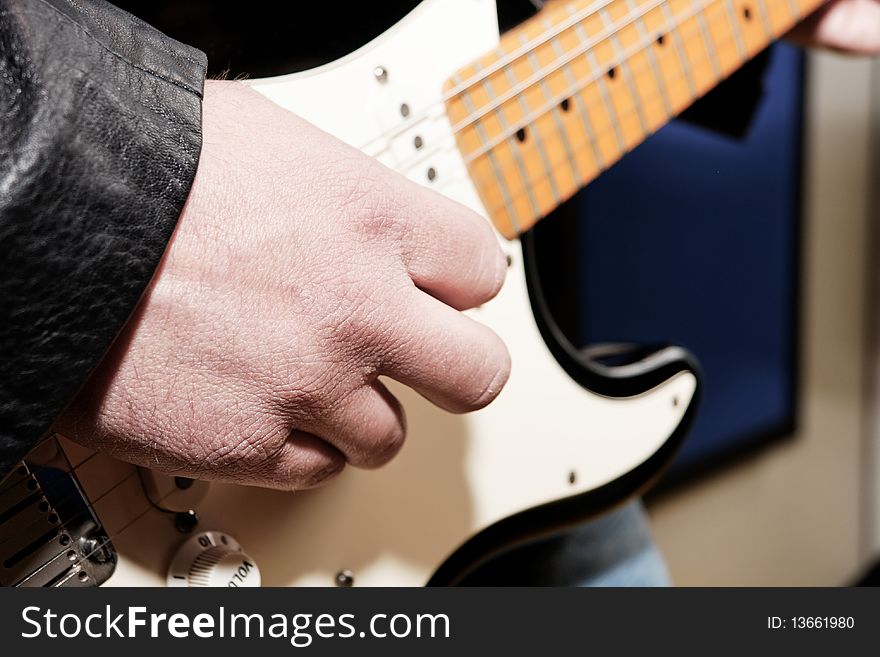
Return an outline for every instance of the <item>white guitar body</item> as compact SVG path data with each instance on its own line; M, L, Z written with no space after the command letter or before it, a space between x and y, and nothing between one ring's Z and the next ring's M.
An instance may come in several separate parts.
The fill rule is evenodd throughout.
M156 476L147 486L164 507L196 510L200 521L195 532L213 530L234 536L258 565L265 585L333 585L339 571L350 571L355 585L426 585L439 566L476 535L488 536L508 524L530 516L521 512L564 500L584 505L583 517L605 508L608 493L590 502L590 492L611 490L669 445L670 438L680 433L698 388L695 373L681 370L641 393L613 398L589 391L565 373L546 345L533 314L519 242L502 241L512 263L505 286L496 299L472 313L474 318L492 327L507 343L514 363L509 384L495 402L482 411L459 417L440 411L407 389L391 384L406 409L410 429L405 447L393 462L378 471L348 470L320 490L287 493L216 484L174 493L171 479ZM484 214L454 141L441 101L441 85L458 69L498 45L495 0L427 0L387 33L343 59L308 72L250 82L272 100L419 182L433 187ZM78 471L78 476L119 557L110 585L163 585L176 549L188 538L176 530L168 514L150 507L138 476L117 484L133 468L100 455ZM64 443L71 464L83 460L83 449ZM404 103L410 109L408 121L401 114ZM429 167L437 174L428 181ZM415 148L416 135L424 146ZM476 549L483 556L492 550Z

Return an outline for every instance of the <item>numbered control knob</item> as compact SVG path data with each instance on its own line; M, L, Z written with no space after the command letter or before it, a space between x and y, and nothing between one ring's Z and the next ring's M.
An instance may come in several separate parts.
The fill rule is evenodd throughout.
M259 569L253 559L247 555L236 541L228 535L220 532L208 531L193 536L180 546L171 563L167 577L167 585L177 587L260 587L261 579Z

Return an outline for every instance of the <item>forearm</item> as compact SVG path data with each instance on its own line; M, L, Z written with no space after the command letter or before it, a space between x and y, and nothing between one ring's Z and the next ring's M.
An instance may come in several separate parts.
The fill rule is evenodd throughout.
M64 0L0 0L0 239L0 352L0 476L39 438L97 365L139 300L161 258L189 193L201 148L200 117L205 61L201 53L168 39L131 16L101 2L77 3Z

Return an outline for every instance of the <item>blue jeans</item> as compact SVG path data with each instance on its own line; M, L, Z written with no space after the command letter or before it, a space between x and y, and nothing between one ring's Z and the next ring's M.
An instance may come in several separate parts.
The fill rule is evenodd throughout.
M582 586L668 586L670 582L668 571L651 535L645 512L640 502L636 501L568 532L514 549L495 558L467 577L463 585Z

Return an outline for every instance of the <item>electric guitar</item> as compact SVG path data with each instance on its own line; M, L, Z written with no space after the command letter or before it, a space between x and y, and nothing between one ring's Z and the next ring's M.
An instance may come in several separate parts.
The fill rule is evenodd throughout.
M546 310L532 257L529 228L819 5L821 0L558 0L499 38L495 0L426 0L386 33L339 60L305 72L247 81L257 91L414 180L445 193L489 218L503 238L511 269L499 297L471 313L506 340L514 367L507 387L489 408L464 416L447 415L401 385L390 386L406 407L410 437L396 460L376 472L349 469L321 489L288 493L178 479L142 470L53 436L40 443L0 485L0 584L23 586L168 585L451 585L484 560L515 543L601 512L643 489L668 464L694 415L699 386L694 360L681 348L636 349L625 345L602 345L580 352L567 341Z

